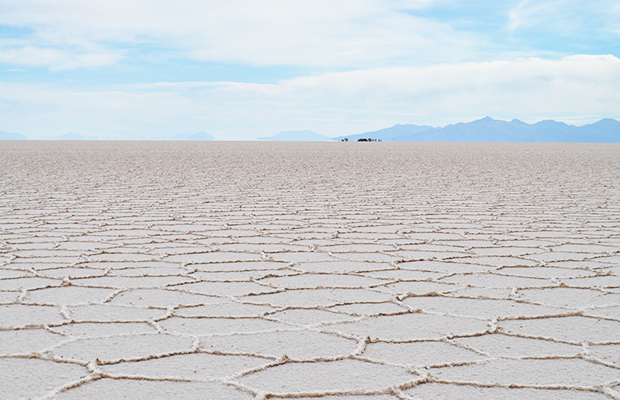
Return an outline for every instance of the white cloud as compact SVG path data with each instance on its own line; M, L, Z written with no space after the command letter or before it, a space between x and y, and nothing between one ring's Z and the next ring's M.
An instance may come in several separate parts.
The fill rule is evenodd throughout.
M520 0L508 13L507 29L511 32L537 27L558 36L569 36L574 33L595 37L601 32L612 31L617 27L617 19L612 16L618 16L618 0L590 0L586 2L579 0Z
M64 50L48 48L41 48L30 46L22 47L0 47L0 62L5 63L9 63L22 66L46 66L53 70L96 67L113 64L119 60L121 56L117 54L107 53L86 53L78 54Z
M518 118L530 121L551 118L587 124L603 117L619 118L618 109L620 102L620 59L610 55L580 55L553 61L536 59L479 63L458 63L419 68L408 67L371 69L296 78L272 84L225 82L199 82L165 83L119 86L112 90L96 92L77 92L46 87L5 84L0 87L0 117L5 131L15 131L34 137L42 135L57 135L72 131L86 135L117 138L133 138L168 135L180 132L206 131L219 139L250 139L292 129L310 129L329 136L358 133L390 126L396 123L441 124L470 120L487 115L505 119Z
M428 6L435 0L370 0L342 1L318 0L305 2L282 0L189 0L173 2L160 0L109 0L101 2L74 0L8 0L0 8L0 24L33 29L30 46L73 46L82 49L107 46L109 53L119 46L154 45L160 53L202 60L245 63L257 65L352 66L385 65L386 60L399 59L413 63L422 58L427 61L451 61L469 57L479 45L480 38L453 30L449 25L410 15L404 11Z

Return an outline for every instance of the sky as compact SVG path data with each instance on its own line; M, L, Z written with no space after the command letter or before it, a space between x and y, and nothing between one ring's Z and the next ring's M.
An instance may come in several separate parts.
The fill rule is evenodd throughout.
M488 117L507 120L516 118L529 122L551 119L581 126L605 118L620 118L620 2L616 0L310 0L117 0L95 1L73 0L0 0L0 131L21 133L31 139L56 137L70 132L103 139L149 139L204 131L219 140L251 140L283 131L308 129L330 137L355 134L407 123L438 126Z

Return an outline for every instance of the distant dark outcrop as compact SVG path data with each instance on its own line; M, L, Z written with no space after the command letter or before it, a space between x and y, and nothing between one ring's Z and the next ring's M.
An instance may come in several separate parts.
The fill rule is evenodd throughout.
M385 141L422 142L572 142L595 143L620 143L620 122L613 119L604 119L596 123L579 127L551 120L544 120L531 125L515 119L509 122L485 117L485 118L467 123L458 123L436 128L413 125L397 125L393 127L377 131L348 136L350 140L360 137L373 137L380 138Z
M21 134L15 133L11 133L0 131L0 140L25 140L28 138L27 137Z
M351 141L355 141L361 138L367 138L369 137L379 139L383 141L396 141L395 138L402 136L423 132L434 128L431 126L406 124L404 125L398 124L390 128L387 128L376 131L346 136L340 136L333 139L334 140L340 140L347 138Z

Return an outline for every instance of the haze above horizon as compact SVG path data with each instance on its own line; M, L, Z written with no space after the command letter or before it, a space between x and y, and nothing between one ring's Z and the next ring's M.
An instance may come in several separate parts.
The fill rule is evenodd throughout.
M0 6L0 131L16 132L32 139L58 137L69 133L105 139L153 139L200 132L220 140L254 140L290 130L310 130L331 137L353 135L401 124L440 126L479 119L487 115L506 120L518 119L530 123L550 119L580 126L606 118L620 119L620 3L611 0L473 1L439 0L363 0L344 2L237 1L204 1L156 2L146 0L94 2L67 0L6 0Z

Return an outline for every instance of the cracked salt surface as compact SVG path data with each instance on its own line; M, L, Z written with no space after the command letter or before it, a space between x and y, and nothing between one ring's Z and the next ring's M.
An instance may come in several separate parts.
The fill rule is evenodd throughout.
M620 399L620 147L615 145L475 144L425 144L255 143L5 142L0 150L0 370L2 399L102 399L115 398L255 399L300 397L325 400L466 399Z

